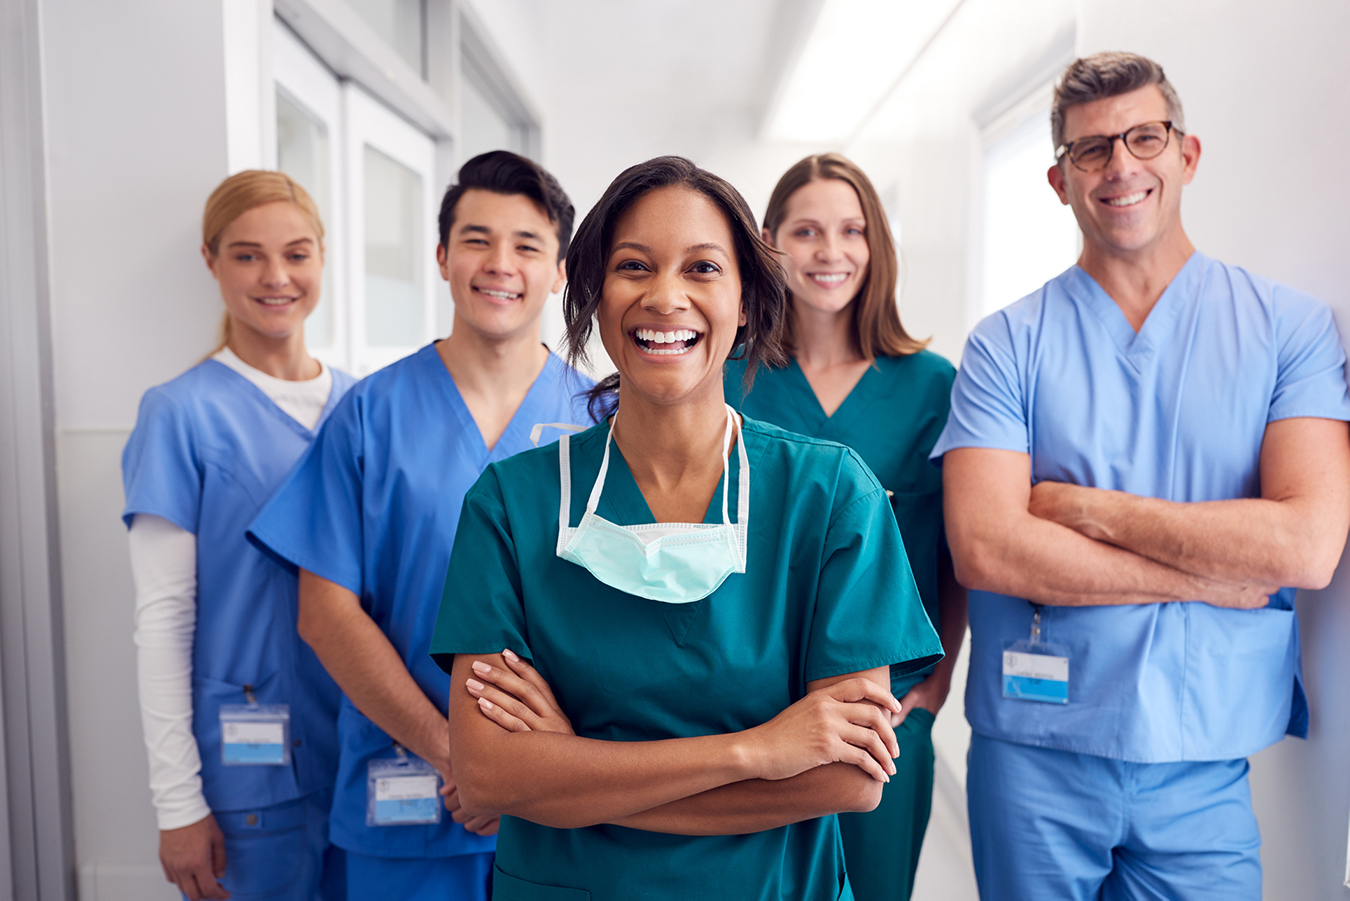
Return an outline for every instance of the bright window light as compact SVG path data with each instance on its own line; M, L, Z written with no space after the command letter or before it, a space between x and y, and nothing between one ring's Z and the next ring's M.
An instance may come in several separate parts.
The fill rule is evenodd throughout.
M825 0L812 30L778 94L767 121L766 137L779 140L833 142L847 140L858 128L867 114L883 99L961 0Z
M1077 262L1080 244L1078 227L1070 208L1063 206L1047 182L1046 171L1053 162L1049 132L1049 111L1047 107L986 147L984 161L983 285L980 316L986 316L1029 294Z

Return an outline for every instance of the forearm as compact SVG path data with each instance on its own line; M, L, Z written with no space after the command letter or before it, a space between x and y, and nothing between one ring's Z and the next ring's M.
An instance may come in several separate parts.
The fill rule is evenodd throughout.
M452 712L451 727L452 754L461 801L467 812L508 814L556 828L576 828L616 821L640 812L750 777L751 771L735 735L719 735L646 742L601 741L554 733L479 731L471 752Z
M687 835L726 835L755 833L835 813L871 811L880 800L881 784L852 764L835 763L813 769L792 778L777 781L749 780L727 785L613 821L617 825L647 831Z
M1209 580L1160 563L1121 548L1094 540L1064 526L1027 514L1014 517L1001 528L952 542L958 577L966 587L1024 598L1047 605L1082 606L1138 604L1209 598L1222 588Z
M449 770L448 723L412 677L394 646L364 610L353 593L302 569L300 581L300 633L345 694L362 713L404 747L448 774Z
M196 620L196 536L160 517L140 513L134 519L129 535L132 570L136 590L134 639L137 649L138 696L149 766L150 788L160 830L176 829L198 822L211 813L202 793L200 752L193 731L192 654Z
M1264 586L1323 587L1328 576L1326 564L1319 570L1307 552L1317 545L1316 518L1304 504L1255 498L1193 503L1181 503L1098 489L1080 489L1074 493L1076 511L1072 521L1064 523L1083 534L1185 572L1210 579Z

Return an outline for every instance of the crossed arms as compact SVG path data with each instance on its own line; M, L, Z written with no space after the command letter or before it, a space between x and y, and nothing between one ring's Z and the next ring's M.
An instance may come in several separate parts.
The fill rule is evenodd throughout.
M1196 600L1233 608L1260 608L1278 587L1323 588L1330 582L1350 530L1350 430L1344 421L1296 417L1268 424L1259 459L1261 498L1182 503L1054 482L1032 484L1028 454L980 448L959 448L944 454L944 499L948 538L959 581L968 587L1022 597L1048 605L1089 606Z

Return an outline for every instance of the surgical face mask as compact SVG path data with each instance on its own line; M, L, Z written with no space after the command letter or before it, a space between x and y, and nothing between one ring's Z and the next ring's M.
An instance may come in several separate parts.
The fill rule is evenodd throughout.
M731 573L745 573L747 532L749 519L749 467L743 434L739 440L738 523L730 523L728 511L729 451L736 416L729 405L722 451L723 477L722 523L656 523L622 527L597 515L596 511L609 463L613 429L608 435L601 465L581 521L575 528L569 526L571 487L569 435L559 440L561 493L557 556L586 568L598 580L624 592L664 603L682 604L701 600L716 590Z

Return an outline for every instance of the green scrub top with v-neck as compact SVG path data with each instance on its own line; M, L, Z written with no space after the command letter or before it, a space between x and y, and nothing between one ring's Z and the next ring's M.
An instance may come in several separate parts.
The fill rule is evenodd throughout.
M955 369L945 358L926 350L904 356L878 357L832 415L827 416L795 358L782 368L758 367L751 391L743 392L744 361L729 361L725 369L724 390L728 403L744 414L799 434L841 443L855 450L890 494L890 499L924 608L934 626L939 627L938 572L940 557L948 554L944 533L941 472L928 462L928 456L946 424ZM892 670L892 691L899 698L928 674Z
M806 694L808 682L889 665L910 673L940 659L941 646L922 608L884 490L853 451L834 443L795 435L746 417L741 432L751 470L746 573L732 573L713 594L697 602L670 605L625 593L601 583L587 569L556 556L560 497L559 450L555 444L492 464L465 497L431 652L447 672L455 654L493 654L509 648L535 663L579 736L608 741L646 741L741 731L766 722ZM516 899L736 898L769 901L831 901L849 897L836 816L828 816L747 835L683 836L609 825L559 830L506 815L499 834L494 897ZM654 519L616 443L597 513L620 526L652 523ZM599 469L609 426L602 424L571 439L571 526L579 522ZM704 522L722 522L722 488L718 484ZM725 478L735 486L741 464L733 450ZM728 497L733 522L741 516L734 489Z

